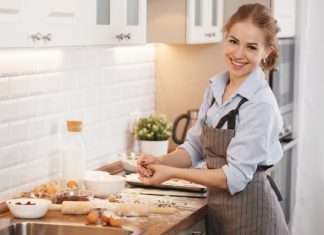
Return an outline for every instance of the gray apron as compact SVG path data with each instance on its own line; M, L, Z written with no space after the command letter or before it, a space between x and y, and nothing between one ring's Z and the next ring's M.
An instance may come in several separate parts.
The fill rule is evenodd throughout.
M211 187L208 188L208 235L285 235L289 234L287 225L277 197L267 177L264 167L259 167L252 180L243 191L232 195L226 190L222 190ZM226 158L227 147L235 133L235 123L239 108L247 99L243 98L240 102L237 108L231 111L221 119L215 128L209 127L204 123L202 129L201 141L203 148L203 155L209 169L215 169L220 168L227 163ZM227 129L221 129L225 122L227 122Z

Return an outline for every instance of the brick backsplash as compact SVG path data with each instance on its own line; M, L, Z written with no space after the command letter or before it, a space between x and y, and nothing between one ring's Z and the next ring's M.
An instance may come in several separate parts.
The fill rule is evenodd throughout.
M132 146L132 136L129 131L129 121L134 113L145 115L155 111L155 49L153 45L142 46L112 47L76 47L41 49L1 49L0 54L0 201L9 198L42 182L56 178L60 175L60 160L62 153L61 148L63 144L61 135L64 131L64 124L67 119L81 119L84 123L83 135L87 151L87 169L93 169L101 165L118 159L118 153L128 151Z

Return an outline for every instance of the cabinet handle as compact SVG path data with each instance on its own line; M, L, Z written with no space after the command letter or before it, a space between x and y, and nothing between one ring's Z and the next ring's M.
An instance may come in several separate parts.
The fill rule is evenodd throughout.
M31 38L34 42L37 41L41 40L42 36L42 34L38 32L39 33L33 34L30 36Z
M210 38L211 37L215 37L217 35L214 33L205 33L205 36Z
M124 37L125 38L128 40L132 39L131 38L131 33L127 33L129 34L125 34Z
M52 40L52 34L50 33L47 34L42 37L43 40L48 42Z
M124 35L125 34L121 33L117 35L116 34L116 38L119 40L117 41L120 41L124 39Z
M194 231L193 230L192 235L203 235L203 232L198 231Z

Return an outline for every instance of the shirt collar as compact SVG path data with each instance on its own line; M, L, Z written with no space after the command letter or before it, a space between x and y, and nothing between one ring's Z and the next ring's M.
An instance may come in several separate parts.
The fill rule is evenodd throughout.
M249 99L261 88L267 83L265 79L265 75L261 68L257 67L254 71L250 73L246 80L242 83L238 90L233 94L233 97L237 95L239 95L248 99ZM229 75L228 71L210 79L210 82L213 95L218 104L221 104L224 91L226 85L229 79Z

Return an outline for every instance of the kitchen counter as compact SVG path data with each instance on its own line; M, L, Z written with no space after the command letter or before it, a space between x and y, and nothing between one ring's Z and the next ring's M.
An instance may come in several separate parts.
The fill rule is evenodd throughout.
M189 229L198 222L204 219L207 214L207 198L201 198L177 197L167 196L141 195L141 198L148 201L157 199L164 200L166 199L175 202L178 209L175 214L151 214L146 217L123 217L123 228L127 230L140 231L140 234L147 235L166 235L164 234L173 235L178 234L182 231ZM85 225L85 215L64 215L59 211L54 211L50 210L43 219L33 220L18 220L13 218L10 212L0 212L0 230L5 227L11 224L28 222L35 223L57 224L62 225L70 225L89 228L90 227L97 227L101 229L102 225ZM120 173L120 162L108 165L101 168L100 170L107 171L113 174L117 174Z
M182 200L186 202L188 206L178 208L177 212L171 215L161 214L151 214L147 217L124 217L123 228L138 231L142 231L141 234L149 235L176 234L193 226L197 222L201 220L205 217L207 212L206 199L190 198L176 198L177 201ZM64 215L59 211L49 211L44 218L36 220L18 220L13 218L9 212L7 212L0 214L0 229L10 224L28 222L38 223L61 224L83 226L89 227L94 225L85 225L85 216L77 215ZM151 196L147 195L149 201L151 197L158 197L156 196ZM168 198L172 201L172 196ZM102 225L95 225L100 227Z

